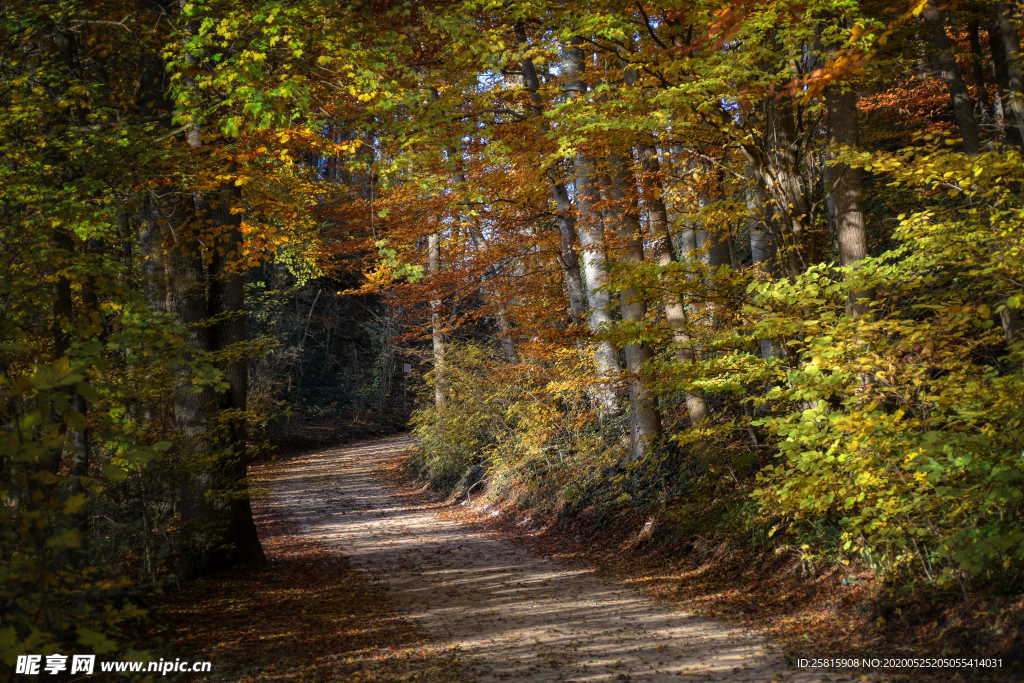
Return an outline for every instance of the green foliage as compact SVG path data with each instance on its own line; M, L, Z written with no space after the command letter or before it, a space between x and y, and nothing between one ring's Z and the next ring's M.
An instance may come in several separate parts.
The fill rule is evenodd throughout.
M1024 385L1020 341L1007 349L997 311L1014 304L1022 274L1019 188L1020 160L1015 152L973 161L956 152L925 153L909 150L872 162L908 192L958 185L956 200L924 206L902 217L894 234L899 247L846 269L814 268L792 281L753 284L754 303L767 312L757 324L758 335L787 341L787 368L761 402L769 416L758 420L777 439L780 461L762 470L756 498L784 522L804 525L827 521L842 530L841 552L861 555L893 573L918 572L943 584L962 578L1017 583L1024 558L1024 535L1017 521L1024 512L1024 422L1019 405ZM857 318L844 313L844 302L851 293L866 298L870 312Z
M37 366L31 375L0 380L0 402L18 406L17 412L3 417L13 427L0 435L0 452L4 453L4 478L0 480L0 599L6 606L0 641L0 661L12 665L17 654L34 651L59 651L75 646L97 652L110 652L115 646L107 635L121 633L124 625L141 616L141 610L128 599L127 584L117 566L82 563L91 551L86 520L107 493L134 470L166 450L167 443L123 449L99 473L68 476L58 468L67 429L83 429L86 417L76 409L78 396L91 402L100 400L95 388L64 359Z

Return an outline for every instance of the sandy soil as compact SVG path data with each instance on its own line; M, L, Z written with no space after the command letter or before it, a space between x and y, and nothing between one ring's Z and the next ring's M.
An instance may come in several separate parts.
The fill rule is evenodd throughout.
M778 652L761 636L703 616L671 610L634 590L597 576L592 568L553 561L495 533L439 516L435 505L394 492L384 483L385 464L411 445L406 437L393 437L319 451L269 466L260 476L269 492L262 504L291 519L310 540L342 551L355 566L388 585L396 606L442 645L458 647L468 677L478 681L689 681L854 680L847 677L789 669Z

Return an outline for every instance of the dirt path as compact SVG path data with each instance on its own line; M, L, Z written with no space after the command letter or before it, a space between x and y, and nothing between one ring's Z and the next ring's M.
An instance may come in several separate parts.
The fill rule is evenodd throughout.
M498 535L438 516L431 505L413 501L388 489L383 480L383 465L411 444L407 438L396 437L325 450L271 466L259 476L269 488L269 498L262 503L289 517L310 540L341 550L356 567L387 583L399 608L438 641L459 648L469 678L479 681L654 681L687 679L704 681L853 680L837 676L828 677L787 669L780 655L771 651L762 637L701 616L673 611L635 591L595 576L593 569L554 562Z

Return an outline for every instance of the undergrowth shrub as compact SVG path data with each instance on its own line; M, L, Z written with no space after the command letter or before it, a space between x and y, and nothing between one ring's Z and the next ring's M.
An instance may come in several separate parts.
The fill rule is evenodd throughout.
M431 402L424 402L422 407L413 412L410 422L420 448L413 464L420 474L430 479L436 487L444 490L451 489L468 470L484 462L488 451L506 430L505 413L509 405L517 399L518 386L508 382L501 382L496 376L501 366L497 353L487 346L472 344L450 344L446 354L445 378L449 400L441 410ZM435 378L433 373L428 373L427 380L432 385Z
M452 344L446 351L445 381L449 400L442 411L430 402L413 413L412 426L420 448L412 466L442 489L453 489L468 471L478 466L487 469L491 495L502 495L514 490L544 508L581 504L625 454L625 429L623 416L600 422L590 403L589 354L575 350L559 350L550 361L508 365L494 348L478 344Z
M773 436L779 459L761 472L755 498L780 526L802 535L823 524L837 531L835 555L857 557L878 568L894 581L924 581L941 585L980 581L1005 588L1020 587L1024 562L1024 490L1023 348L1019 337L1010 345L1002 322L1021 306L1020 282L1024 269L1024 236L1019 227L1024 214L1017 189L1022 181L1019 155L986 155L976 160L954 152L922 154L907 150L873 160L897 188L911 192L956 187L901 218L894 234L897 248L842 270L818 265L794 279L752 286L754 306L763 312L756 324L764 338L787 339L787 361L774 387L758 400L766 416L757 421ZM860 295L868 311L855 317L843 310L849 297Z
M700 465L683 455L684 449L668 442L652 444L642 459L627 462L629 435L628 415L618 414L600 419L593 405L592 353L586 348L557 349L545 362L532 361L509 365L495 349L477 344L452 344L446 351L445 379L448 397L447 404L440 412L432 401L414 412L413 425L419 448L411 466L443 491L473 485L486 471L490 498L513 498L521 505L548 513L571 514L590 507L604 519L662 508L683 497Z

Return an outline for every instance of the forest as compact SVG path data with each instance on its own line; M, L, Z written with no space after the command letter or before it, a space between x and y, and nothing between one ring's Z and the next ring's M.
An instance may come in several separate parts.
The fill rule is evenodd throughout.
M830 618L869 645L832 639L832 655L998 657L1001 674L1024 667L1024 113L1024 8L1008 0L247 0L9 0L0 6L0 655L7 674L25 654L94 653L113 659L205 658L167 645L150 630L167 604L209 583L272 574L289 589L267 517L288 481L274 466L301 477L338 445L409 432L413 444L391 467L392 486L418 485L451 507L499 510L515 534L516 519L539 520L607 557L644 556L656 567L716 565L722 592L758 584L760 611L787 600L773 583L849 597ZM421 671L318 669L304 680L493 680L472 667L473 650L460 644L468 668ZM223 680L303 680L228 665L211 657ZM336 467L354 472L363 460L346 454Z

